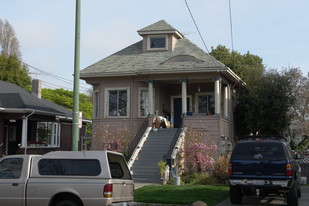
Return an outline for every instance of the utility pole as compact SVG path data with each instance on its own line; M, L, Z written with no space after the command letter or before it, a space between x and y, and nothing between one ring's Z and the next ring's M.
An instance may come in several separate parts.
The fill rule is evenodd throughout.
M76 11L75 32L75 45L74 66L74 78L73 99L73 115L72 136L72 151L78 151L79 131L79 124L78 126L79 120L79 88L80 68L80 14L81 0L76 0Z

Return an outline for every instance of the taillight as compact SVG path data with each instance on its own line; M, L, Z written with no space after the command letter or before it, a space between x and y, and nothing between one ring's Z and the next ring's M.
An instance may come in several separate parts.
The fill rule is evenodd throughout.
M232 167L232 163L229 163L228 166L228 175L232 175L233 172Z
M113 193L113 184L107 184L104 186L103 195L104 197L108 198L112 197Z
M290 164L286 164L286 176L293 176L292 165Z

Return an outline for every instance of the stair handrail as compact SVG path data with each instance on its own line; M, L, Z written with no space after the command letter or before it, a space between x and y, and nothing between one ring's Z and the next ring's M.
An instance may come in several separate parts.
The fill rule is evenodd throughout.
M170 167L171 169L172 165L172 159L173 161L176 157L177 152L178 154L178 150L179 150L183 140L185 131L186 131L186 128L182 128L183 124L184 113L183 115L182 113L181 120L180 128L177 128L177 130L173 138L172 142L168 151L166 155L164 155L164 159Z
M130 157L130 158L128 162L129 169L132 166L142 146L150 131L152 127L150 126L149 125L149 118L152 118L153 115L148 114L138 131L134 138L129 145L128 149L128 153Z

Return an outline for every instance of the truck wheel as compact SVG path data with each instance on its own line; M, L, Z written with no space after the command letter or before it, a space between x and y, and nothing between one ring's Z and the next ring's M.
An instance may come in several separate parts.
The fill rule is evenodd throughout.
M298 198L301 198L301 188L299 183L298 186L297 192Z
M79 206L79 204L72 200L61 200L54 205L56 206Z
M298 193L296 185L294 184L290 191L287 194L287 205L290 206L298 206Z
M232 186L230 186L230 200L232 204L241 204L242 200L242 191L240 187Z

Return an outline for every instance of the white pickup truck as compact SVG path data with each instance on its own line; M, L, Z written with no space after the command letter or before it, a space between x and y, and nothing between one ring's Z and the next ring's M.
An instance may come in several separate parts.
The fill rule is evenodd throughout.
M126 162L122 154L108 151L82 151L76 152L62 151L48 153L44 155L10 155L5 157L0 160L0 206L93 206L129 204L133 201L134 184Z

